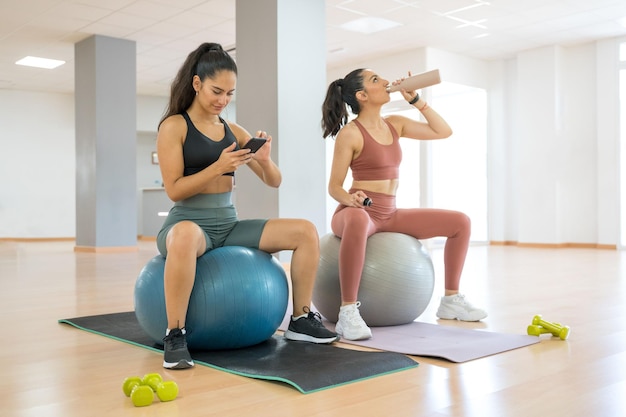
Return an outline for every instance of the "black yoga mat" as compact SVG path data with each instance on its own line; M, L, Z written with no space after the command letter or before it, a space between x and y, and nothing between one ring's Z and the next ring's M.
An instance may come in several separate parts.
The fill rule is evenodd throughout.
M388 352L368 352L342 348L332 345L320 345L311 343L287 341L282 335L276 334L261 344L241 349L214 351L190 351L194 361L198 364L246 377L283 382L289 384L303 393L309 393L416 367L418 363L403 354ZM162 347L156 344L142 329L136 319L134 312L124 312L103 315L91 316L59 320L59 323L68 324L76 328L156 351L162 353Z

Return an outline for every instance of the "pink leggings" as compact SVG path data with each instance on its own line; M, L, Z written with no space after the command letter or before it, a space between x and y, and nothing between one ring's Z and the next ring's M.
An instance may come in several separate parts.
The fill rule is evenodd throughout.
M439 209L396 209L396 196L365 191L374 203L369 207L361 208L347 207L343 205L338 206L332 218L331 227L334 234L341 238L339 257L339 270L342 302L356 302L365 256L367 238L377 232L392 232L403 233L419 239L425 239L441 236L447 237L444 250L445 289L458 291L460 279L468 248L471 230L470 218L462 212Z

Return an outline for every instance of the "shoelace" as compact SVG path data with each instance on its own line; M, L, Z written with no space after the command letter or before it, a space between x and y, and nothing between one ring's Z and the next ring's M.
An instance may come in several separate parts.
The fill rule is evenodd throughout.
M318 327L323 327L321 315L317 312L313 312L309 311L307 316L307 320L311 322L313 326Z
M357 324L359 325L364 322L358 311L358 307L362 304L359 302L357 302L354 309L352 309L345 311L347 320L348 321L353 324Z
M178 332L172 332L167 336L164 338L164 342L168 343L170 345L171 349L171 350L175 350L180 349L185 347L186 343L183 333L180 331L176 331Z
M465 301L465 296L462 294L456 294L454 298L453 297L453 302L460 303L458 304L466 305L467 303L466 299Z
M360 325L365 322L364 321L360 315L354 314L349 314L347 318L350 323L356 325Z
M308 306L303 306L303 311L308 314L307 315L306 319L311 322L311 323L314 327L321 328L325 328L322 323L322 318L319 312L312 312Z
M476 308L476 307L466 300L464 294L457 294L453 300L453 302L454 302L464 307L468 311L477 309Z

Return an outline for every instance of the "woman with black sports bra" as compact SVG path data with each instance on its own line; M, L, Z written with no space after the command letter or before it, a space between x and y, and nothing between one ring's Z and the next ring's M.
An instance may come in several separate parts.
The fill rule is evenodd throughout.
M467 301L458 291L470 237L470 219L459 211L425 208L397 209L395 197L399 182L399 167L402 157L399 138L430 140L449 137L453 132L446 121L413 91L401 90L403 97L421 112L427 122L419 122L400 115L381 116L381 107L390 100L387 88L390 83L369 69L357 69L329 85L323 107L322 125L324 137L335 136L334 154L328 188L329 194L339 203L331 222L333 233L341 239L339 254L339 275L342 300L336 330L339 335L348 340L368 339L372 336L371 330L360 316L357 297L364 263L367 238L377 232L393 232L402 233L421 239L443 236L447 238L444 250L445 276L445 289L437 314L438 318L476 321L485 318L487 314ZM352 171L353 180L349 191L343 188L349 167ZM357 117L349 123L347 105ZM363 205L366 198L374 202L370 205Z
M164 282L168 328L164 330L164 367L170 369L184 369L194 365L186 344L185 322L190 295L194 283L197 258L209 250L223 246L234 245L255 248L271 253L293 249L290 271L292 285L293 315L285 335L286 339L319 343L331 343L337 340L337 335L324 327L318 313L311 312L309 308L319 259L319 245L317 229L311 222L301 219L261 219L239 220L231 197L235 172L245 164L269 187L278 187L281 183L281 173L270 157L272 137L261 131L255 135L268 140L255 154L242 148L252 137L243 127L220 118L220 114L232 99L237 81L237 68L233 58L217 43L204 43L188 56L172 84L170 101L165 115L158 126L157 149L164 187L170 199L175 202L157 237L157 246L161 254L166 256Z

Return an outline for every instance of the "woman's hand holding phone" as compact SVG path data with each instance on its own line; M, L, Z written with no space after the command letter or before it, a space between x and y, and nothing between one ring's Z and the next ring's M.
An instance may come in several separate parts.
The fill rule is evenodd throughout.
M250 149L251 153L255 153L267 142L266 138L253 137L241 148L244 149Z

